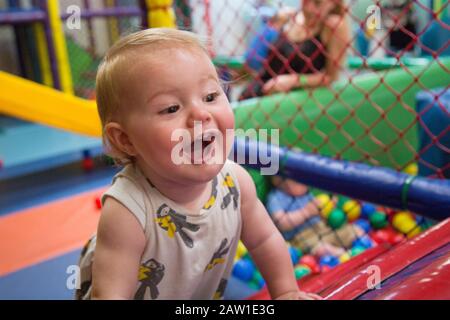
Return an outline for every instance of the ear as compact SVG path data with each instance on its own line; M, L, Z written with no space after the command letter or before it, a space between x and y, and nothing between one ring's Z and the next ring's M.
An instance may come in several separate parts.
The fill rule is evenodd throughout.
M117 150L130 156L136 156L137 152L133 144L130 140L128 135L124 129L119 123L115 122L110 122L105 125L105 133L107 137L110 142Z

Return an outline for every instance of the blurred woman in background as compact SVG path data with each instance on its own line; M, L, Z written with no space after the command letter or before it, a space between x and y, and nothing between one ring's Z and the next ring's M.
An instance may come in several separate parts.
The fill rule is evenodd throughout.
M275 42L271 45L266 59L254 80L249 83L240 95L239 100L280 92L288 92L296 88L308 88L328 85L338 78L339 72L342 68L345 60L347 48L351 45L350 28L346 20L346 9L342 0L303 0L303 6L301 11L281 9L269 22L268 27L279 32Z

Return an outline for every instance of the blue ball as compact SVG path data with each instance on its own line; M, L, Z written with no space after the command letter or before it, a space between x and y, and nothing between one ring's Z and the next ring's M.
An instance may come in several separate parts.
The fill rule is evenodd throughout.
M299 253L298 253L297 249L291 246L289 247L289 251L293 265L296 265L300 257Z
M373 245L373 243L370 237L366 235L356 239L352 242L352 247L362 247L366 249L371 248Z
M265 283L264 279L260 278L259 280L258 278L258 283L260 290L263 286L264 288Z
M371 226L369 221L363 219L359 219L355 221L354 224L358 226L362 229L363 229L365 233L369 233L371 229Z
M246 259L239 259L235 264L233 268L232 274L237 278L245 282L250 281L253 277L255 270L255 269L252 263Z
M361 207L361 217L368 219L372 213L376 211L376 207L373 205L368 203L364 203Z
M337 257L330 255L325 255L320 258L320 262L319 262L321 266L327 265L325 266L333 267L339 264L339 260Z

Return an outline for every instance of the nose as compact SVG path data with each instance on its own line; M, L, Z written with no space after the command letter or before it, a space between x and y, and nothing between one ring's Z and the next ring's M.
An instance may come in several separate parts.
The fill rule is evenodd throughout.
M206 124L210 122L212 117L210 112L202 105L198 105L192 105L191 108L188 120L188 127L193 128L194 128L195 122L199 122L199 120L202 124Z

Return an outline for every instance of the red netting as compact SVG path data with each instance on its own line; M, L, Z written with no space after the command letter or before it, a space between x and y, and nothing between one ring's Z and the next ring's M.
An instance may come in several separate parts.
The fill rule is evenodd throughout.
M223 76L232 81L230 98L234 101L260 97L250 103L252 112L238 113L237 126L245 128L280 128L281 144L298 147L304 150L331 156L391 167L400 170L411 168L418 164L423 175L448 179L449 140L448 103L449 69L448 60L448 2L418 1L331 1L222 1L174 1L181 26L211 38L210 50ZM270 93L280 93L270 104ZM447 118L447 122L438 124L435 118ZM286 5L293 5L293 11L286 10Z
M235 1L231 0L205 1L176 1L176 12L182 27L211 38L209 50L222 77L230 82L228 94L235 107L236 127L244 129L280 129L280 144L336 158L356 161L435 178L446 179L450 178L450 92L449 6L448 2L428 1L312 1ZM386 242L393 244L403 240L403 235L411 236L429 227L430 221L416 215L356 201L340 196L335 206L325 213L323 207L319 209L328 226L315 225L291 238L289 234L297 223L293 215L273 215L274 221L292 245L291 256L299 247L304 253L313 252L318 260L308 255L297 262L296 275L301 278L306 264L314 274L318 262L324 271L331 263L312 247L334 245L348 250L338 258L340 262L356 254L361 247ZM251 286L258 288L261 277L246 271L253 265L245 260L245 249L241 249L234 271L236 276L250 282ZM265 200L270 212L272 184L254 173L260 197ZM370 237L359 234L363 226ZM323 194L318 197L323 200L329 196ZM293 6L293 10L286 9L287 4ZM345 219L354 223L345 224Z

